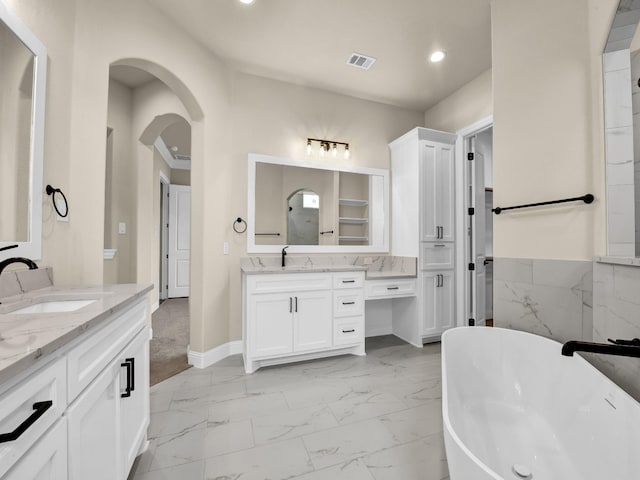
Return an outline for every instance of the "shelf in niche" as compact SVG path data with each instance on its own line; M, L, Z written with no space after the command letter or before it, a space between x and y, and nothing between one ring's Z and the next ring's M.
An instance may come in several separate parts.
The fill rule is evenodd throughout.
M368 237L364 236L339 236L339 241L368 241Z
M344 198L340 198L339 201L339 205L346 206L367 206L369 202L367 201L369 200L348 199Z
M368 223L368 218L345 217L344 217L339 217L339 223L346 224L364 224Z

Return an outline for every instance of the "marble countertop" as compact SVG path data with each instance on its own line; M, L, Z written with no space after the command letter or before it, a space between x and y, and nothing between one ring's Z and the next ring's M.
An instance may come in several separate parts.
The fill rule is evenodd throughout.
M0 383L4 383L37 362L39 358L52 353L64 346L88 330L94 328L113 314L129 305L152 290L153 285L122 284L91 287L48 287L3 299L0 305ZM59 313L27 313L19 314L11 312L39 303L69 300L95 300L94 302L75 311Z
M287 266L281 267L281 256L267 257L257 256L241 258L241 270L246 275L259 274L304 273L359 271L364 271L367 279L412 278L417 277L417 259L413 257L373 256L300 256L288 255L285 260Z

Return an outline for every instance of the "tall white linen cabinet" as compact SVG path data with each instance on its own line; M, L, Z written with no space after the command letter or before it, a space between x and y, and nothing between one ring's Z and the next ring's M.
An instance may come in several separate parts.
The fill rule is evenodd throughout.
M391 143L392 255L418 257L418 285L416 298L407 299L395 299L393 303L393 333L413 345L420 346L427 342L438 341L445 330L454 326L455 310L455 244L456 240L455 223L455 159L454 150L456 135L450 133L417 127Z

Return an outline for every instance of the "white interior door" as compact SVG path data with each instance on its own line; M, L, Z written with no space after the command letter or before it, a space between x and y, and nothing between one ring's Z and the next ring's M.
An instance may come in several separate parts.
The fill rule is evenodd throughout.
M168 298L189 297L190 265L190 207L191 187L171 184L169 188L169 233Z
M473 155L473 160L468 161L468 205L473 211L473 215L469 210L469 242L468 258L469 264L473 264L473 268L468 268L470 292L469 299L469 315L468 322L477 325L484 325L486 310L486 285L485 262L486 258L485 247L485 189L484 156L475 150L476 137L474 136L468 139L468 152Z

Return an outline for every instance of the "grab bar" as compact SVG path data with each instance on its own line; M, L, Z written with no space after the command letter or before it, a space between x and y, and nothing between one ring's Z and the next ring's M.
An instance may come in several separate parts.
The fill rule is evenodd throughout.
M491 210L497 215L504 211L532 207L563 203L575 201L582 201L587 204L589 204L593 202L595 198L592 194L586 194L585 196L569 198L565 199L548 201L529 204L520 205L508 207L496 207Z

